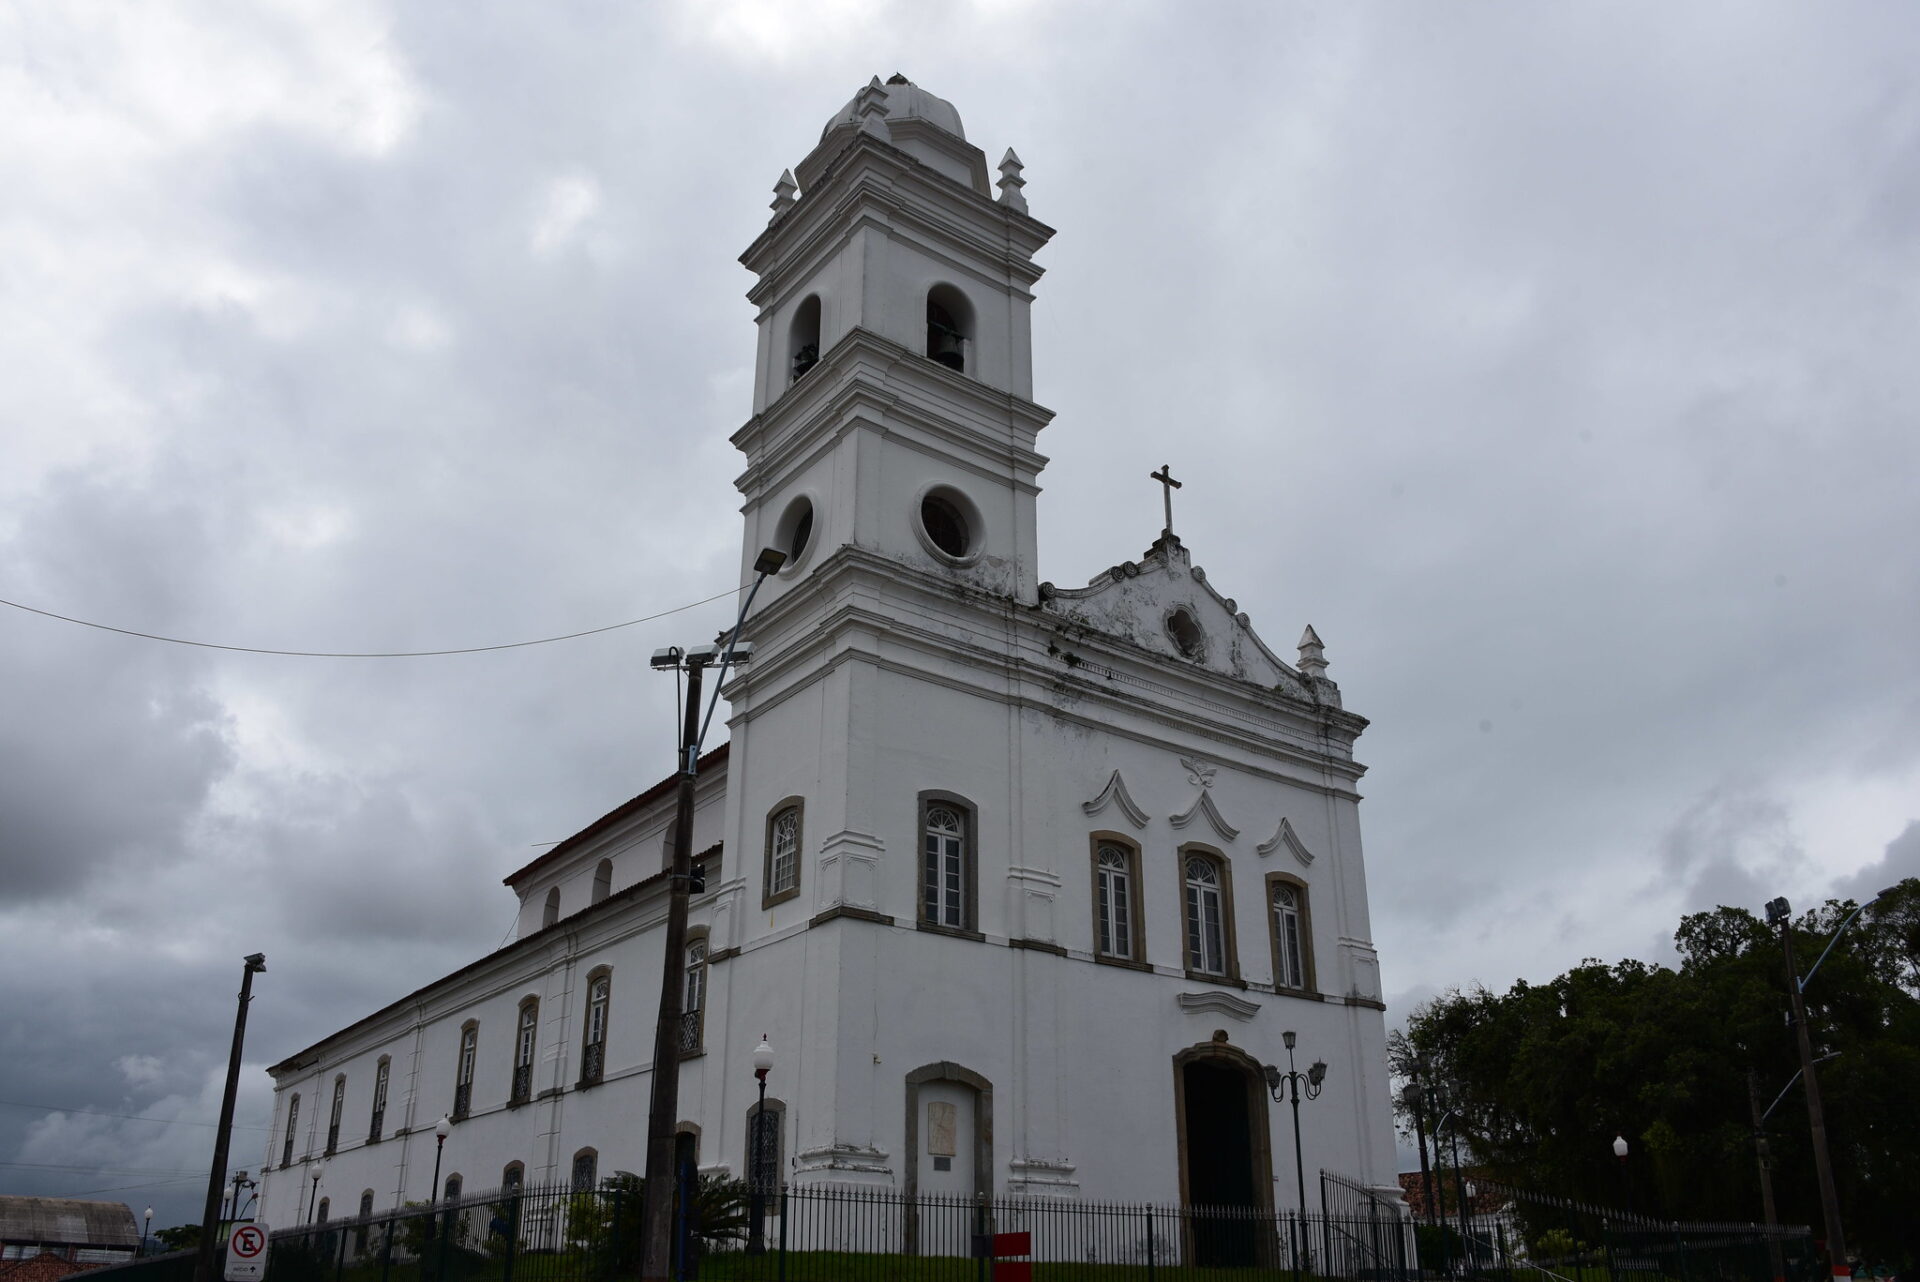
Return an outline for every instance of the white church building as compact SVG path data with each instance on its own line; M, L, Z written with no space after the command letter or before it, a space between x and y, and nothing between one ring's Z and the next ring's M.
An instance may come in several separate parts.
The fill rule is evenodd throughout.
M703 1171L748 1175L753 1053L763 1034L775 1050L760 1171L783 1180L945 1193L1287 1209L1298 1202L1289 1111L1271 1100L1261 1066L1287 1063L1282 1032L1296 1032L1299 1063L1327 1061L1324 1094L1301 1109L1309 1200L1323 1168L1398 1197L1379 968L1370 936L1353 745L1367 722L1345 709L1311 627L1290 663L1275 654L1171 532L1073 589L1041 581L1035 528L1047 410L1034 400L1029 310L1050 228L1029 215L1018 158L1007 150L995 182L952 105L898 77L862 88L777 188L770 225L744 252L759 329L752 412L732 439L744 455L742 577L767 545L789 554L760 592L746 630L757 654L726 683L729 739L701 761L693 839L706 887L692 898L679 1098L681 1143ZM505 879L521 904L514 942L279 1061L259 1216L278 1227L433 1198L437 1121L450 1116L438 1193L597 1180L643 1167L667 902L674 782L668 779L612 810Z

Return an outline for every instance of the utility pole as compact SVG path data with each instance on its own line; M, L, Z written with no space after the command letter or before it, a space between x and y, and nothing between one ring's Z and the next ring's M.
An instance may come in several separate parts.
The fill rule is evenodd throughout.
M665 1282L670 1268L672 1216L672 1155L677 1106L687 919L693 830L700 699L706 656L689 654L685 661L689 687L681 738L674 841L661 994L655 1037L643 1203L643 1244L642 1277L649 1282Z
M1813 1152L1822 1208L1831 1276L1835 1279L1847 1279L1851 1277L1829 1156L1823 1106L1814 1066L1811 1040L1800 981L1794 958L1789 907L1783 897L1768 904L1769 920L1778 925L1785 959L1791 1008L1803 1073Z
M1757 1072L1748 1069L1749 1100L1753 1119L1753 1132L1767 1235L1767 1247L1773 1282L1785 1282L1785 1268L1782 1248L1776 1232L1778 1225L1771 1176L1772 1161L1764 1129L1764 1117L1761 1110Z
M676 647L655 652L651 665L658 670L686 670L689 681L680 741L675 827L659 1010L656 1026L642 1207L641 1282L668 1282L672 1260L675 1128L678 1117L678 1093L685 972L685 946L692 860L696 774L701 745L714 708L702 719L699 709L704 668L719 658L714 704L731 665L747 661L753 647L739 643L740 633L760 585L786 562L786 555L774 548L762 549L754 564L755 577L723 649L710 645L684 651Z
M256 952L244 958L243 978L230 1052L230 1057L203 1214L202 1230L195 1267L195 1282L215 1282L216 1245L229 1145L253 974L266 971L264 955ZM236 1211L239 1192L236 1185Z

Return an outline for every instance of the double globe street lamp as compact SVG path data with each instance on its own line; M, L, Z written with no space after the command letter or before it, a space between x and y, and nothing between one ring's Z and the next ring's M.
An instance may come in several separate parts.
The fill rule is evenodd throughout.
M1307 1209L1299 1109L1300 1098L1316 1099L1321 1091L1328 1068L1324 1060L1316 1060L1305 1073L1296 1069L1294 1057L1296 1034L1293 1030L1283 1031L1283 1042L1288 1054L1289 1065L1285 1073L1274 1065L1264 1066L1265 1080L1275 1102L1291 1102L1296 1162L1296 1177L1299 1202L1299 1234L1304 1234ZM1300 1243L1297 1235L1294 1250L1296 1275L1300 1270Z

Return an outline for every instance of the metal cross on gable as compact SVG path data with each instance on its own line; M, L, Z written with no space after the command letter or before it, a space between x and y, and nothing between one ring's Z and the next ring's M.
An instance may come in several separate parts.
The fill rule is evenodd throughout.
M1159 471L1150 473L1150 478L1160 482L1163 488L1163 498L1165 510L1165 526L1163 532L1166 536L1172 537L1171 489L1180 488L1183 484L1170 475L1170 465L1163 465Z

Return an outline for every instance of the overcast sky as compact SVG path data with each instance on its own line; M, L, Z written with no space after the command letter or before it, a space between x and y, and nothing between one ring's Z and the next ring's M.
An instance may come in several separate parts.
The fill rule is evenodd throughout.
M1443 986L1549 978L1585 957L1667 959L1680 913L1789 895L1799 907L1920 872L1920 85L1920 10L1905 4L909 4L715 0L646 4L93 4L15 0L0 25L0 597L145 632L272 649L407 650L505 643L630 620L726 591L738 569L735 429L748 416L754 331L738 255L765 224L772 183L866 79L899 71L953 102L990 163L1017 147L1034 216L1057 228L1034 310L1036 397L1059 414L1042 436L1041 576L1067 585L1142 552L1160 528L1159 464L1182 478L1175 525L1212 581L1283 654L1311 622L1365 734L1364 841L1391 1019ZM271 1090L262 1066L502 943L515 906L500 877L672 768L672 689L645 668L652 647L712 636L724 604L562 645L413 661L294 659L172 647L0 609L0 1190L152 1200L158 1225L197 1218L242 954L263 949L233 1164L259 1165Z

